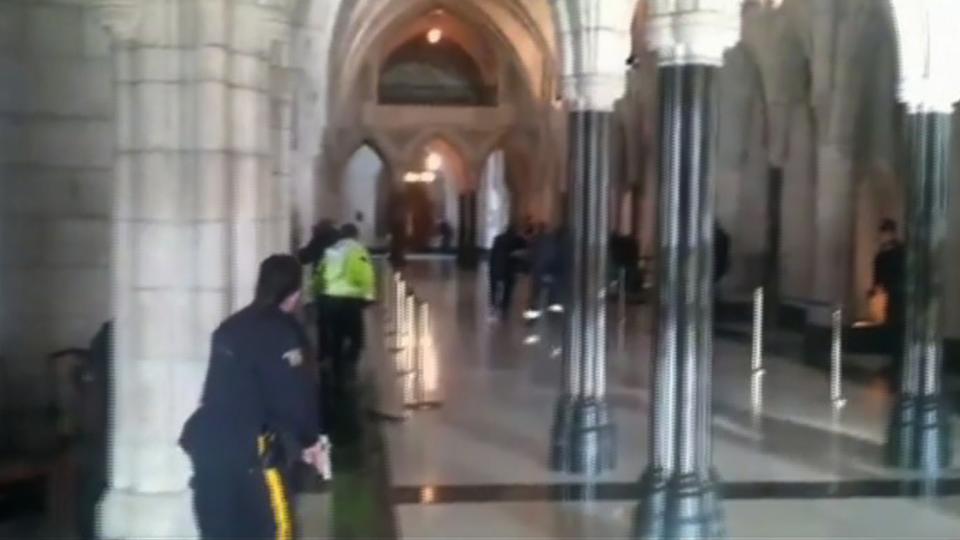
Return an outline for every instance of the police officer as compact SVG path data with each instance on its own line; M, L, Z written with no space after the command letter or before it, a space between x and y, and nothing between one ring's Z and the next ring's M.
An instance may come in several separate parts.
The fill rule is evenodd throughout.
M330 220L322 220L314 227L312 239L299 253L298 257L303 265L312 265L312 273L316 272L327 250L335 244L340 238L340 232ZM319 362L323 362L328 353L330 339L329 334L329 309L321 290L314 290L312 298L316 325L317 357Z
M331 363L327 367L331 385L330 400L327 410L337 415L329 421L332 435L336 443L347 442L358 434L355 406L356 397L355 386L357 364L364 345L364 328L363 311L375 298L375 276L369 252L358 240L359 232L354 224L346 224L340 229L341 240L328 249L314 277L314 288L322 295L329 314L327 319L329 326L326 334L330 341L327 355Z
M357 362L364 343L363 309L375 300L375 276L369 252L358 240L359 232L354 224L346 224L341 229L341 240L326 251L315 278L322 295L326 297L331 311L330 346L334 372L343 377L337 377L337 381L349 381L353 379Z
M297 309L301 293L301 266L294 256L274 255L261 264L254 302L223 322L212 336L211 357L200 405L184 426L180 442L193 463L194 506L202 539L271 538L288 539L294 536L287 478L293 465L301 460L321 469L327 457L326 441L319 436L315 387L304 365L304 333L292 313Z

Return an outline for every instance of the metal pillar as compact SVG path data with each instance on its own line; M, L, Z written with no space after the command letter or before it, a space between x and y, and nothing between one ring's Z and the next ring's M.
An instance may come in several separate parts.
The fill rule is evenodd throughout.
M555 470L573 473L595 474L613 468L616 462L616 432L606 394L606 292L607 250L609 230L609 189L610 185L609 142L612 113L595 111L575 111L570 113L569 182L567 202L567 232L566 236L567 272L565 317L563 389L556 408L552 434L551 466Z
M916 113L908 115L910 176L906 190L907 212L906 235L906 316L903 326L903 365L900 394L892 412L887 448L889 465L919 469L932 474L950 465L951 459L948 406L941 392L941 375L943 359L943 327L942 312L943 274L949 188L948 164L951 144L951 115L942 113Z
M658 317L656 335L656 355L652 370L651 460L642 478L643 498L636 515L635 532L636 538L677 539L703 539L723 536L722 517L714 487L711 436L711 379L712 369L714 190L710 172L712 161L712 92L717 68L711 65L666 65L659 68L661 137L659 177Z

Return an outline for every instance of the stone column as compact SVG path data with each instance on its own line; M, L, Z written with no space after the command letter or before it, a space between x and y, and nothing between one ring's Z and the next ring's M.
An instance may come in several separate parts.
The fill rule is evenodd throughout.
M101 535L106 538L190 538L196 536L188 481L191 473L189 461L177 442L184 420L195 409L208 363L210 334L221 320L251 299L258 263L263 256L284 246L270 226L276 212L276 183L270 165L268 106L270 28L266 8L224 0L130 3L124 14L140 22L114 34L117 141L113 227L113 306L115 321L114 368L115 391L112 401L109 489L101 506Z
M596 474L616 466L616 430L607 398L606 353L607 242L610 231L611 140L614 104L623 94L626 82L623 62L629 53L629 29L634 3L622 0L589 0L567 3L562 19L571 24L562 30L567 64L563 83L568 112L566 226L565 243L567 281L563 286L565 293L564 374L551 434L551 466L554 470L584 474Z
M712 389L714 180L711 173L714 149L713 86L726 49L738 42L740 30L740 10L738 0L724 2L700 0L692 2L660 2L651 14L648 30L649 47L659 55L659 117L658 300L657 309L656 352L652 374L652 390L650 462L642 477L642 499L637 515L635 535L639 538L676 539L716 538L723 535L722 518L716 499L712 461L711 396Z
M918 2L891 0L900 44L900 78L899 99L905 105L909 164L905 195L906 209L906 311L900 392L892 413L887 451L889 463L895 466L917 468L929 475L949 466L952 460L949 409L941 387L944 330L943 307L945 252L948 219L949 181L949 159L952 141L952 117L955 102L960 100L960 76L954 67L960 56L960 37L956 31L956 22L960 16L960 4L946 0L929 0Z

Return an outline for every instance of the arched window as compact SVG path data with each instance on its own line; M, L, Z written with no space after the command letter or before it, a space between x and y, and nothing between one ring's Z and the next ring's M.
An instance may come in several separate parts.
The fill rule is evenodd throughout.
M387 105L479 106L496 106L497 86L485 83L480 67L472 56L456 41L447 38L432 42L421 35L410 40L393 51L384 63L380 73L378 94L380 103Z

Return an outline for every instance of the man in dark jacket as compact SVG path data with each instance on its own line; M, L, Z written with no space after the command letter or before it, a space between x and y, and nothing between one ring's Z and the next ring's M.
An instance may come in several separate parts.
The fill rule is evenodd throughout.
M291 539L293 534L288 478L294 464L302 460L321 469L328 458L326 441L320 436L316 387L304 364L305 336L293 314L299 304L302 275L301 266L295 257L277 255L269 258L261 265L254 302L222 323L212 336L210 362L199 407L185 424L180 443L192 460L194 473L191 484L198 523L202 539L269 538Z
M339 239L339 232L331 220L322 220L313 227L311 239L308 244L298 251L298 258L303 265L317 265L323 257L327 249L336 243Z
M489 270L489 277L491 312L491 317L506 320L509 316L510 306L517 273L519 269L520 263L517 257L517 252L526 248L526 241L516 231L515 227L511 223L504 232L496 236L490 251Z
M539 229L538 233L532 240L530 249L531 281L530 299L528 309L525 314L525 318L529 320L538 320L546 307L558 305L559 301L557 289L559 285L558 281L561 273L562 258L560 233L558 228L548 229L543 224Z
M340 238L339 231L330 220L323 220L314 225L312 238L309 243L298 252L298 258L302 265L310 265L314 274L328 248L333 246ZM326 349L330 340L329 307L322 295L314 295L313 301L316 330L317 350L318 360L322 361L327 353Z
M905 249L898 235L898 225L893 219L884 219L879 228L880 246L874 260L874 283L869 293L871 297L881 294L886 296L883 326L884 348L891 359L889 374L891 386L896 384L900 379L902 360L905 314Z
M898 224L889 218L882 222L879 230L880 242L879 250L874 259L874 282L869 295L882 294L887 294L886 309L884 315L884 323L890 327L897 327L902 323L904 316L904 306L905 252L904 247L898 236Z

